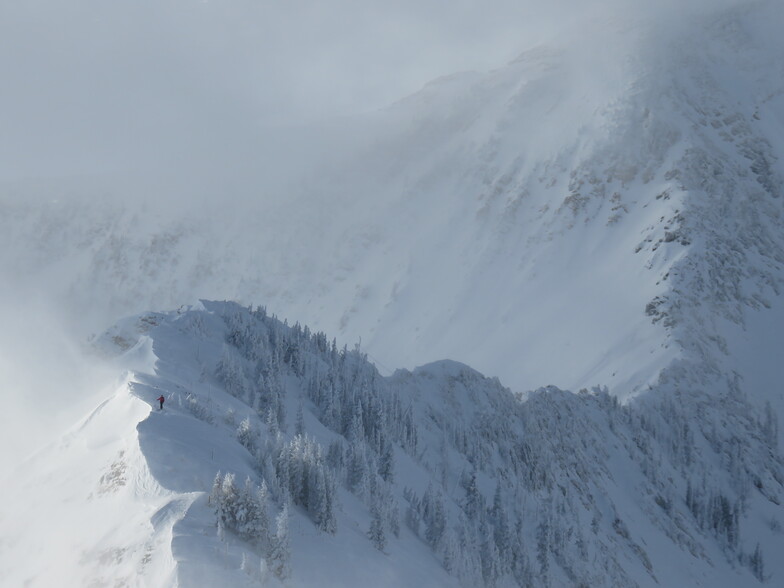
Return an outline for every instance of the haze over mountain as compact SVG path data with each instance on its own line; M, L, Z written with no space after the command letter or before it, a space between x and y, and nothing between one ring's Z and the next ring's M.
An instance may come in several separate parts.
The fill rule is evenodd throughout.
M120 315L179 304L199 296L266 302L280 313L333 333L348 343L361 339L368 352L389 367L449 357L466 361L520 389L548 382L572 388L603 383L626 395L652 380L675 352L661 348L665 331L642 312L655 297L673 289L663 278L685 255L700 256L705 244L672 237L699 221L685 212L721 198L739 204L776 190L781 131L781 79L775 26L781 11L775 3L744 3L706 14L635 19L624 13L551 45L526 52L510 64L489 73L457 74L431 83L420 92L381 111L310 128L269 130L263 141L246 135L211 161L185 159L167 172L12 182L5 187L3 267L16 289L48 290L55 306L78 312L82 333L99 330ZM754 219L731 215L717 238L751 230ZM705 186L706 165L732 176L718 186ZM762 219L775 203L769 199L754 205ZM624 352L641 352L628 361Z
M251 34L203 45L192 40L196 33L215 30L211 18L222 13L229 31L251 7L192 13L188 2L171 7L170 20L142 26L151 35L150 54L141 61L135 34L115 44L107 32L125 30L117 23L101 29L98 46L123 48L125 60L106 90L83 75L112 71L112 58L97 57L98 66L83 66L88 43L69 35L72 97L96 89L100 109L54 101L52 141L45 138L46 118L19 116L0 194L0 274L4 323L0 382L18 419L5 425L4 446L45 425L54 433L105 397L107 373L93 358L88 372L78 345L122 316L196 303L198 298L265 304L269 311L338 338L340 344L357 342L384 374L446 358L466 363L520 393L550 384L574 391L599 385L643 414L669 415L668 401L681 410L675 421L687 423L706 446L704 468L715 458L727 479L713 490L741 504L749 524L740 544L701 547L747 569L756 540L769 562L780 541L774 502L759 506L733 479L752 484L750 464L772 474L759 473L768 500L778 491L780 432L764 419L784 413L778 357L783 341L784 9L778 1L666 4L643 9L636 2L573 12L563 23L547 16L548 40L492 71L485 67L515 46L508 23L491 49L461 63L482 68L450 74L382 109L372 109L416 77L378 85L370 98L293 99L287 112L280 96L253 101L245 63L223 73L227 57L266 47ZM156 107L126 108L134 80L156 83L145 99ZM748 451L742 467L721 462L720 456L732 438ZM442 38L459 40L462 27L476 14L468 8ZM676 478L663 500L684 500L687 478ZM464 69L458 59L434 60L419 70ZM123 79L120 73L155 63L152 73ZM171 21L184 25L173 37L176 49L155 52L167 46ZM189 48L198 47L205 69L194 69ZM386 29L377 23L356 33L360 39ZM758 440L764 436L771 454L763 460ZM336 67L334 79L356 89ZM16 16L30 17L30 8L14 8ZM286 54L294 72L301 57ZM27 89L10 94L21 105ZM187 90L171 86L166 70ZM104 98L121 95L127 102L109 103ZM513 14L505 3L494 14Z

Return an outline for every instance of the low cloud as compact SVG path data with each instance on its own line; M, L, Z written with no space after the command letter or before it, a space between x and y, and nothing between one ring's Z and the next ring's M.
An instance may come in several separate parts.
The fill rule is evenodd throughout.
M0 11L0 70L4 87L0 117L0 178L91 173L165 166L187 169L197 160L229 161L267 138L269 126L297 124L375 109L413 92L431 79L460 70L496 68L532 46L600 30L603 22L628 16L639 19L683 16L717 3L706 1L649 3L638 0L536 2L504 0L444 4L433 0L386 3L343 0L327 3L305 0L283 3L240 0L217 2L189 0L121 2L34 0L4 4Z

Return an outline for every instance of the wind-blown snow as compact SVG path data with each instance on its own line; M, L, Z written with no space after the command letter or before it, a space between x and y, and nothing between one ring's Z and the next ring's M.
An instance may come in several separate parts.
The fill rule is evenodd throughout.
M70 340L101 331L119 316L194 303L197 296L259 304L362 349L384 374L447 358L495 377L518 393L550 384L575 391L601 384L630 407L622 409L555 390L532 393L525 409L550 424L538 430L545 437L557 430L557 416L587 412L585 430L573 418L566 438L536 447L564 459L581 432L597 437L586 458L601 474L568 499L570 509L592 491L604 516L602 558L623 538L614 579L695 583L703 572L730 585L752 581L749 562L757 541L762 545L771 578L784 573L770 554L780 540L778 452L784 433L773 425L783 414L779 364L784 273L783 203L784 89L780 2L737 3L650 23L622 15L606 24L607 45L588 34L525 53L497 71L449 75L381 111L310 128L279 129L263 143L248 140L242 158L219 158L186 177L165 173L5 182L0 189L0 278L10 286L0 294L6 335L0 338L0 384L9 400L1 439L6 447L31 430L28 450L60 434L57 413L68 419L90 403L97 415L26 463L14 491L25 508L4 510L0 522L5 549L0 572L18 584L34 576L44 586L62 571L74 580L131 577L153 584L209 578L240 582L255 577L239 570L244 546L238 541L218 558L219 539L200 535L215 522L204 503L215 470L211 446L220 448L219 468L260 479L222 425L210 428L179 406L164 415L147 412L157 386L183 400L185 388L208 396L192 342L163 335L144 341L133 318L117 334L131 342L120 367L138 373L109 394L83 374ZM392 569L389 583L454 583L441 566L445 551L422 554L412 534L382 557L367 541L368 506L343 489L339 538L327 541L301 512L293 515L294 577L305 586L322 578L313 561L335 560L347 547L374 564L339 567L333 582L363 584L369 569ZM439 395L433 415L450 405L448 381L479 376L455 363L438 363L389 380ZM707 512L724 499L740 513L742 537L713 537ZM580 561L580 547L547 551L557 564L556 580L605 579L557 560ZM58 555L49 569L16 565L45 533L42 549ZM447 460L405 461L409 479L422 481L429 466L474 459L449 453ZM707 480L687 476L685 448L692 443ZM437 416L425 445L434 453L449 429ZM101 495L101 484L127 468L135 477ZM485 396L469 394L454 405L470 416ZM316 424L318 409L305 415L321 443L332 437ZM487 499L492 496L494 473L480 473L478 480ZM62 537L82 516L91 522L69 542ZM703 493L684 507L687 485L701 486ZM114 510L130 513L119 524L106 514ZM217 388L225 405L247 410ZM219 336L203 357L218 357ZM296 392L291 390L289 416L297 412ZM578 519L582 533L592 522L583 512ZM51 500L50 486L70 507ZM554 478L570 479L563 463Z
M118 314L176 305L199 296L266 302L281 313L340 336L347 343L362 339L363 347L383 366L406 366L447 357L465 361L521 390L548 383L575 389L603 383L622 398L640 392L678 354L680 345L669 340L662 321L652 324L645 308L668 292L685 290L673 270L685 256L700 254L699 236L690 242L682 234L717 194L703 179L723 168L737 185L736 197L747 203L772 190L764 205L776 214L775 190L781 174L782 81L770 25L781 10L771 2L688 19L676 28L668 21L647 27L622 19L606 32L630 49L628 58L618 59L610 49L580 35L559 47L528 52L504 68L485 74L460 74L439 80L383 112L319 130L327 140L311 145L297 173L289 163L274 175L277 159L266 149L263 171L244 177L259 187L233 184L230 173L213 176L211 182L124 181L124 189L108 180L91 188L65 182L41 186L36 200L26 184L5 187L3 269L21 291L44 288L79 316L78 327L96 331ZM195 202L162 208L153 197L141 209L131 202L140 192L179 204L178 194L194 194ZM756 232L757 219L732 215L733 233ZM334 154L320 167L311 164L331 141ZM299 143L291 137L280 148L291 161ZM127 200L124 204L95 200L107 191Z

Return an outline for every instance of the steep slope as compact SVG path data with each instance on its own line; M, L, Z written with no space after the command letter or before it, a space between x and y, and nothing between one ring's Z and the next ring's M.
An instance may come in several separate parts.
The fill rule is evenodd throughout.
M4 187L0 267L20 293L45 291L79 318L76 328L97 330L120 314L178 305L195 295L266 303L348 342L359 340L380 365L412 365L445 357L465 361L521 390L550 383L571 389L602 384L624 399L645 390L674 359L729 367L720 342L739 339L722 333L767 320L751 318L756 309L775 304L782 274L780 181L784 109L781 45L774 24L782 20L780 3L769 1L717 7L683 17L647 22L618 18L602 26L606 43L598 43L595 29L552 47L529 52L497 71L449 76L381 112L287 137L281 131L270 140L286 155L275 156L269 145L242 157L260 160L261 169L250 172L241 164L220 173L195 171L189 180L109 179L90 188L81 180ZM749 369L731 367L750 381Z
M11 491L0 512L2 578L31 586L66 585L214 586L218 585L357 586L476 586L553 585L642 586L677 585L748 586L782 577L784 470L775 438L776 416L755 411L742 397L700 408L700 391L652 389L642 401L623 406L602 390L574 394L549 387L521 397L464 365L447 360L383 378L360 351L339 350L323 335L296 324L291 328L259 309L206 301L192 308L166 313L149 313L120 322L96 341L97 349L113 358L117 369L134 369L97 409L57 444L42 451L3 485ZM157 410L157 396L167 398L164 410Z
M578 38L559 50L533 52L495 73L450 77L399 104L391 113L395 139L378 147L376 164L381 180L365 187L363 194L388 193L376 185L407 177L375 219L401 219L372 226L373 239L354 248L353 266L373 277L356 283L355 304L342 320L381 324L380 335L365 342L369 350L400 348L390 331L407 340L411 356L461 358L518 386L551 383L576 388L601 382L623 397L656 380L657 372L675 356L727 365L725 355L712 342L720 338L719 316L739 324L778 295L782 278L781 201L784 75L776 57L782 49L769 23L782 22L782 8L774 3L755 3L679 23L631 24L609 32L612 44L596 47L596 37ZM403 277L384 285L373 272L379 265L408 268ZM399 165L398 153L413 151L406 165ZM399 299L418 303L413 313ZM624 60L608 54L628 50ZM408 251L396 243L415 241Z
M172 527L193 499L186 495L176 495L162 486L152 474L138 443L137 424L149 415L149 407L137 398L128 394L126 381L115 393L102 393L103 401L55 443L41 450L13 471L3 473L4 502L0 512L0 534L2 545L0 560L0 583L4 586L32 586L171 585L176 574L176 562L170 555ZM36 440L17 438L14 443L19 451Z

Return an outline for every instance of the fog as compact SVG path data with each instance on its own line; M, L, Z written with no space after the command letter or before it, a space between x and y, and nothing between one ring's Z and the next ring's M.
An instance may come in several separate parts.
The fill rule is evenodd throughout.
M373 109L413 91L432 78L454 70L498 64L513 56L520 46L534 42L518 29L530 14L524 3L500 1L495 12L469 3L452 4L447 12L437 2L365 3L352 0L333 3L305 1L278 3L241 0L214 2L188 0L121 2L35 0L22 3L4 2L0 10L0 70L4 88L0 116L3 138L0 148L0 177L101 172L183 163L184 154L226 157L228 152L242 153L246 144L261 141L268 126L289 125Z
M629 47L608 45L607 27L629 28L653 20L681 27L695 14L722 6L752 4L738 0L661 1L501 0L444 3L434 0L365 3L358 0L271 2L252 0L145 0L108 2L101 0L30 0L0 3L0 208L14 196L16 182L42 181L41 201L51 198L45 186L84 184L96 200L110 197L168 205L168 210L191 209L196 201L232 198L243 200L286 199L286 186L315 166L327 166L352 147L351 133L334 132L349 117L374 111L416 91L432 79L458 71L498 68L526 49L580 37L621 58ZM63 311L47 293L57 290L55 273L41 281L0 274L0 392L4 400L0 459L15 460L80 410L96 390L96 358L83 354L83 341L69 335L79 317ZM12 440L23 431L35 431L34 440L20 447ZM4 256L14 258L14 243L3 238ZM583 76L592 64L587 58L580 63Z
M0 301L3 306L0 315L4 332L0 340L0 393L4 402L0 420L0 463L6 473L15 465L58 437L99 404L121 375L109 369L103 361L86 349L86 341L76 340L62 322L62 314L49 301L13 298L4 295Z
M460 1L446 5L435 0L408 0L392 3L340 0L328 3L305 0L283 3L236 0L225 2L186 0L120 2L32 0L25 2L3 2L0 11L0 76L3 82L0 115L0 178L91 173L154 167L186 166L205 159L231 160L267 139L271 127L294 125L376 109L416 90L433 78L456 71L497 67L531 47L599 29L611 20L665 18L681 21L685 14L706 6L714 8L723 2L701 0L648 3L637 0L578 1L493 0L481 3Z

